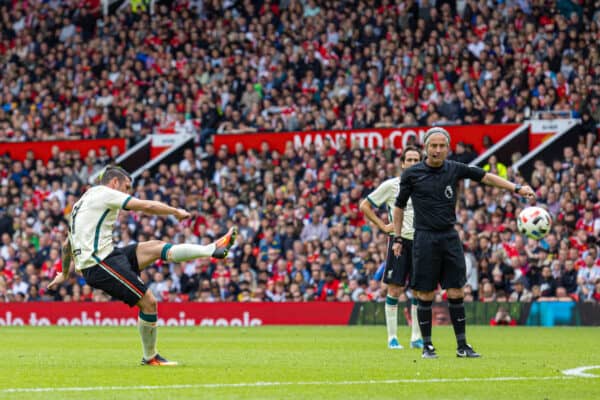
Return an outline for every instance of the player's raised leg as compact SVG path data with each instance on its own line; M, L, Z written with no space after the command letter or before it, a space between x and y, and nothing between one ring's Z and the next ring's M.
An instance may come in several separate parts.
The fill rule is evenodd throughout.
M159 259L174 262L183 262L199 258L212 257L221 259L226 257L229 250L233 245L237 236L237 227L234 226L223 236L216 241L208 245L180 244L175 245L158 240L155 240L139 243L136 250L137 260L140 270L152 264Z

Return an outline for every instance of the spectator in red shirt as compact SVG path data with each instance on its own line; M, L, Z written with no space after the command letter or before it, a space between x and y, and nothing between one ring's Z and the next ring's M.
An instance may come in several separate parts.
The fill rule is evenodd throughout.
M494 318L490 319L490 326L516 326L518 322L512 318L504 306L500 306Z
M321 301L326 301L327 299L328 293L330 290L334 298L339 286L339 280L335 276L334 271L327 271L325 274L325 279L322 285L320 285L319 291L319 295L318 299Z

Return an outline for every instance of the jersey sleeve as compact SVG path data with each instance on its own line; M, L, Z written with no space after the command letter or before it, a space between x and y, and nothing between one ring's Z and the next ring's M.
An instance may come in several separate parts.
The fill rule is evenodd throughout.
M393 193L393 187L392 189L393 182L390 178L382 183L372 192L367 196L367 200L374 206L378 208L382 205L386 203L388 199Z
M102 199L107 208L114 209L122 209L126 210L127 203L131 200L132 196L110 188L108 187L104 187L101 193Z
M395 203L396 207L405 208L410 197L413 189L410 169L403 171L401 178L400 183L399 193Z
M479 182L482 180L486 173L486 171L481 168L476 166L472 166L459 162L455 162L458 170L458 175L460 179L470 179Z

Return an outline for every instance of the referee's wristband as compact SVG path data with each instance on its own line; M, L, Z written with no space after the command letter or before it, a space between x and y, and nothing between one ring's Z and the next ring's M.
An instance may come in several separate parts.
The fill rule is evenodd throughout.
M396 243L402 243L402 238L399 236L394 236L393 240L395 244Z
M520 184L515 184L514 190L515 191L513 192L518 194L522 188L522 185Z

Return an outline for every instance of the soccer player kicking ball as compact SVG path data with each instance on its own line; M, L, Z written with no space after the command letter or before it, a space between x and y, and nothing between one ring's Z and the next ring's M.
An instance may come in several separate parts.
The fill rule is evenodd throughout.
M492 173L486 173L483 169L447 159L450 143L450 135L444 128L434 127L425 132L424 140L426 156L425 160L405 170L401 176L400 189L393 215L395 236L393 250L396 255L400 255L403 247L401 236L405 212L409 198L412 200L415 216L415 229L413 245L414 266L411 285L418 299L417 315L424 342L422 358L438 358L431 339L432 315L431 308L435 290L440 282L447 291L450 315L457 342L457 357L481 357L467 342L465 332L465 313L463 301L463 287L466 282L466 270L462 244L454 227L455 221L456 193L458 181L466 178L511 191L528 198L535 198L532 187L515 184Z
M159 258L171 262L182 262L204 257L225 258L234 242L237 232L237 227L231 228L226 235L206 246L189 244L174 245L158 240L137 243L121 248L115 248L112 239L113 228L120 210L140 211L150 215L174 215L179 221L189 218L190 214L182 209L177 209L160 202L137 199L128 194L132 186L132 180L129 174L119 167L108 167L100 177L100 184L89 189L74 205L70 217L68 238L63 245L62 262L62 274L57 275L48 287L52 289L57 287L67 279L72 260L89 285L101 290L133 307L139 307L138 329L141 337L143 353L142 365L167 366L178 364L160 357L156 348L157 338L157 300L139 277L140 270L151 265Z
M403 244L400 256L395 255L392 249L393 243L393 236L389 237L387 259L382 281L388 285L388 293L386 299L385 310L388 339L388 348L393 349L402 349L397 337L397 317L398 301L408 281L412 268L412 243L414 231L413 224L413 208L410 198L405 209L400 238ZM394 227L392 223L386 225L374 212L372 206L378 208L382 205L386 204L390 220L392 220L392 213L400 186L400 177L394 177L383 182L360 203L360 209L368 219L384 232L391 235L394 233ZM413 298L411 308L412 330L410 348L423 348L423 342L418 325L416 299ZM418 149L411 147L406 147L403 152L401 158L401 168L405 169L421 161L421 155Z

